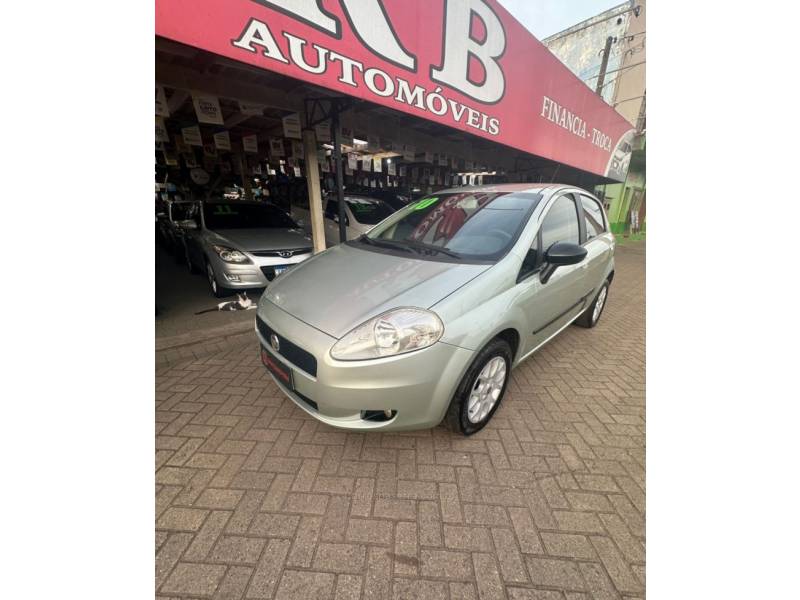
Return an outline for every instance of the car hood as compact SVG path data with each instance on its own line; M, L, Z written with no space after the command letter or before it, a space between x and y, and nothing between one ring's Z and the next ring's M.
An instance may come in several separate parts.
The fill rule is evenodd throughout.
M304 322L321 331L338 339L363 322L390 309L403 306L429 308L488 269L492 265L440 262L375 252L341 244L313 257L298 265L272 282L264 294L264 298Z
M231 246L238 250L249 251L274 250L301 248L308 248L312 246L311 240L301 229L249 228L244 229L229 229L209 231L212 242Z

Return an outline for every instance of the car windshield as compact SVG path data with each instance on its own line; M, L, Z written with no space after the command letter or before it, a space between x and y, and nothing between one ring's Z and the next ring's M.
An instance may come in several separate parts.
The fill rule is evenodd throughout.
M352 197L345 197L346 203L354 217L360 224L371 225L375 225L395 212L388 204L381 200Z
M212 230L256 228L275 228L286 229L297 228L297 224L284 212L274 206L266 204L252 204L232 202L228 203L215 203L204 204L203 210L206 227Z
M367 235L366 244L390 246L417 252L433 259L455 259L489 261L497 260L505 254L517 239L533 210L541 199L541 193L477 192L471 191L436 195L422 199L403 209Z

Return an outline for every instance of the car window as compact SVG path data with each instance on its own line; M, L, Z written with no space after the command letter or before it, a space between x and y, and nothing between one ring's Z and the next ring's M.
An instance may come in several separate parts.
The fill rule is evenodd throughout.
M605 232L606 230L601 206L597 201L589 197L581 195L581 201L585 219L587 235L587 239L591 239Z
M567 242L580 244L580 234L577 208L574 200L571 195L562 195L557 199L548 212L542 225L542 247L545 252L553 244L557 242Z
M494 261L503 256L517 239L541 197L541 193L467 192L438 194L418 201L395 213L369 233L368 237L377 241L388 241L394 245L426 250L419 254L436 260L443 257ZM436 253L437 248L448 251Z
M382 200L369 199L365 199L354 197L346 197L345 200L350 210L357 222L368 225L376 225L395 211Z
M266 204L251 204L234 202L226 203L215 203L204 204L203 210L206 227L212 230L256 228L279 228L288 229L297 228L296 223L283 211L274 205Z

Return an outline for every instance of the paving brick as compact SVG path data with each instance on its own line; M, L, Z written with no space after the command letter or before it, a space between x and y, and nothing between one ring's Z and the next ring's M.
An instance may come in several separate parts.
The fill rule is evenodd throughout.
M329 599L333 596L335 581L335 576L330 573L285 570L283 574L276 594L277 598L288 600L306 600L310 599L319 600Z
M362 573L366 557L366 550L365 546L358 544L341 544L319 543L313 564L314 568L320 570L358 574Z
M517 541L512 530L503 528L493 528L492 531L494 546L500 567L502 578L505 582L512 583L520 583L527 582L528 578L523 559L517 546Z
M439 581L434 581L419 579L404 579L398 578L393 580L392 591L392 598L395 600L448 600L449 595L447 583Z
M357 542L384 545L392 545L392 540L393 525L392 521L373 519L358 519L350 518L348 524L346 538L349 542Z
M603 533L604 531L602 524L596 514L589 512L565 511L555 511L554 515L558 525L558 529L574 532Z
M304 516L301 521L295 537L291 552L287 561L287 565L298 567L306 567L310 566L319 537L323 519L315 516Z
M423 577L430 577L452 579L460 580L471 579L472 575L472 568L469 553L444 550L436 550L424 548L420 550L421 568L421 573Z
M272 597L283 570L284 562L288 553L291 541L283 539L272 539L268 543L253 574L245 598L267 599Z
M189 531L198 531L209 512L208 510L172 507L165 511L156 523L156 528L159 529Z
M239 600L244 597L247 586L254 569L250 567L238 566L230 566L213 597L214 600Z
M341 574L337 576L335 600L359 600L361 597L361 593L363 585L363 579L359 576L345 574Z
M446 524L444 526L444 545L449 549L459 550L491 552L493 549L491 536L488 528L476 526L457 526Z
M195 508L224 509L232 510L235 509L245 492L241 490L217 489L205 489L194 503Z
M418 571L419 561L417 554L418 554L417 524L413 522L398 522L396 526L394 540L394 572L399 575L416 575Z
M532 583L541 586L558 588L564 590L584 590L585 586L576 563L564 560L526 556L526 560Z
M642 586L630 570L629 566L622 555L609 538L597 536L592 536L591 541L617 590L624 592L631 592L635 593L641 591Z
M267 540L255 538L236 536L224 536L218 540L216 544L208 556L207 560L211 562L230 564L255 564L258 560Z
M170 535L162 545L156 555L155 566L155 575L156 589L159 588L180 558L192 539L191 534L185 533L175 533Z
M578 559L592 559L596 558L594 550L586 537L582 535L542 532L541 537L548 555L560 556Z
M200 564L188 563L178 563L166 581L161 587L161 592L167 594L173 593L187 595L204 595L209 596L213 594L225 574L226 567L222 565L213 565L205 563Z
M203 561L223 531L231 515L231 512L219 511L213 511L205 521L202 528L195 536L191 544L184 555L184 559L188 561Z
M476 553L472 555L474 571L476 575L477 586L480 600L504 600L506 596L503 584L501 580L497 563L493 555L486 553Z

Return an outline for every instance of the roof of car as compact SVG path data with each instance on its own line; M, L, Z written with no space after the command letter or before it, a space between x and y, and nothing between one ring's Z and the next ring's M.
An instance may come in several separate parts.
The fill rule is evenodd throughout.
M549 183L507 183L503 184L493 184L456 187L442 190L436 193L477 192L541 192L548 189L558 189L566 187L576 187L567 184Z

